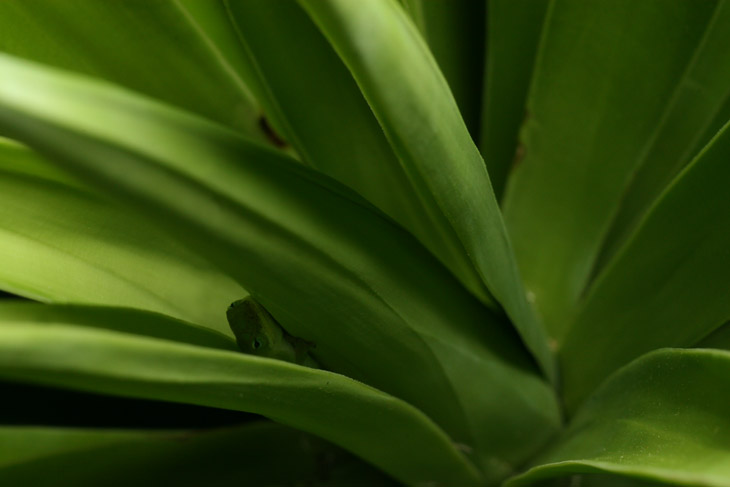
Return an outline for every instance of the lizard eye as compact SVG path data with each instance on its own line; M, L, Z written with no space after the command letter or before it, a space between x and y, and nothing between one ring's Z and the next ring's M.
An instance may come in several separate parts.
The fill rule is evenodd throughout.
M252 341L251 346L254 351L262 350L267 348L269 343L268 338L265 334L261 333L257 333Z

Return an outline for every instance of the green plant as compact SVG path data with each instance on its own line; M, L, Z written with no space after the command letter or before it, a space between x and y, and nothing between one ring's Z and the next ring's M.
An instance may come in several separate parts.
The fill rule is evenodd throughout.
M14 382L111 395L128 408L128 397L255 413L274 421L235 416L240 425L214 429L120 428L116 417L95 428L37 426L14 409L0 414L0 482L4 485L500 485L730 485L730 326L730 203L730 130L722 127L730 117L730 2L679 0L504 0L443 2L432 0L137 0L1 1L0 7L0 166L0 287L36 302L7 298L0 305L0 375L11 395ZM226 321L226 307L250 292L292 336L302 340L321 369L239 352ZM79 395L80 410L92 396Z

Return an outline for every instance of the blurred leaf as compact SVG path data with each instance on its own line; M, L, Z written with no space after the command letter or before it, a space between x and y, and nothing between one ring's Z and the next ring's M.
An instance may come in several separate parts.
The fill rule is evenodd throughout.
M5 378L124 396L158 399L259 413L283 423L320 436L344 447L405 482L412 484L435 479L450 485L477 485L478 473L456 449L445 434L421 412L406 403L361 383L337 374L294 365L283 361L199 347L109 331L63 325L52 326L5 322L0 327L0 376Z
M237 49L236 37L218 0L126 0L122 1L68 0L61 2L53 0L5 0L0 3L0 51L47 64L83 73L111 81L192 111L240 130L263 141L265 137L258 124L258 108L248 89L242 81L233 52Z
M487 0L403 0L402 3L426 41L440 69L447 81L466 124L474 140L478 139L479 129L482 83L484 75L484 50L486 35L486 8Z
M655 137L668 106L679 86L712 19L717 1L691 2L680 0L618 0L601 4L579 0L555 0L550 7L537 59L528 102L527 120L521 136L525 155L511 175L503 207L522 275L550 334L560 342L570 325L573 311L586 285L602 242L631 177L644 158L647 142Z
M351 2L347 0L301 0L304 6L323 31L350 69L394 148L420 193L433 199L435 207L449 225L456 242L460 244L458 255L461 265L450 259L451 267L464 280L465 272L457 269L475 269L491 293L504 308L530 350L548 377L554 377L554 365L544 332L526 299L498 206L493 195L484 163L469 135L446 82L421 37L397 3L388 1ZM473 281L465 280L471 290L476 289Z
M518 163L524 155L518 147L518 134L526 113L526 99L541 31L549 0L488 0L488 23L486 43L487 49L482 118L479 145L488 169L490 179L497 199L502 198L509 173L513 165Z
M722 487L730 486L730 418L727 413L730 400L730 353L706 350L662 350L648 354L622 369L605 382L582 407L563 436L533 462L534 468L506 482L506 487L533 485L541 479L583 473L611 473L639 480L658 481L676 485Z
M96 430L20 427L0 427L0 484L9 485L56 486L60 485L89 486L157 486L170 484L188 486L227 486L244 482L248 485L275 486L317 485L322 486L335 485L338 478L353 486L395 485L393 481L357 459L320 439L275 423L260 422L223 430L157 431Z
M539 447L560 424L554 392L537 374L526 350L508 323L501 322L476 300L414 239L349 190L273 151L256 146L217 126L119 90L9 58L0 58L6 76L0 83L0 125L123 201L142 209L183 242L197 249L248 288L291 334L317 344L311 355L322 365L409 401L434 419L457 442L473 449L475 460L494 478L502 477Z
M217 349L239 351L234 341L227 336L204 327L171 318L161 314L126 308L73 305L51 305L29 302L1 302L0 307L0 322L18 322L58 324L66 324L105 329L143 336L163 339Z
M656 203L629 242L596 280L587 295L560 352L565 403L572 409L612 371L645 353L660 347L690 347L730 317L730 302L727 291L730 281L730 206L728 202L728 182L730 178L730 129L726 126L672 184Z
M698 348L714 348L728 350L730 351L730 322L725 322L724 324L716 329L701 340L694 346Z
M700 150L730 118L730 109L726 106L730 101L730 65L727 61L727 47L730 43L730 1L719 0L702 38L698 43L691 60L682 75L662 116L660 123L648 141L614 218L596 266L599 270L615 253L631 234L650 208L652 203L676 175Z
M197 323L230 335L225 315L226 306L246 293L240 286L134 213L110 204L72 180L25 147L0 139L0 254L7 256L0 267L0 287L16 294L43 301L80 303L135 307L163 313Z

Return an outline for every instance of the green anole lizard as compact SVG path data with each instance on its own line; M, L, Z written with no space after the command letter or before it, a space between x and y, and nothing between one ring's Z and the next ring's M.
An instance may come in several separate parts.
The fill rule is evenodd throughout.
M250 354L282 360L310 367L319 368L317 363L307 352L313 347L311 343L288 334L262 305L249 295L245 298L235 301L228 308L226 314L229 325L235 336L238 345L242 352Z

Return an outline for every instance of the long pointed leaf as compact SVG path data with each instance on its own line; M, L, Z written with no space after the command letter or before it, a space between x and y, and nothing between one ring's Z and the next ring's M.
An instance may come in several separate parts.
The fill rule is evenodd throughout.
M672 184L654 206L632 238L613 262L598 278L588 294L560 352L560 358L564 366L563 387L566 403L572 408L615 369L643 354L660 347L690 347L730 317L730 301L726 295L730 283L730 206L727 199L730 176L730 126L726 126Z
M275 152L250 143L221 128L121 91L6 58L0 63L7 76L0 83L0 125L106 191L152 215L159 224L223 268L255 295L290 333L316 344L313 356L326 367L354 377L411 402L429 415L458 442L473 448L475 458L492 477L499 478L532 453L556 429L559 419L553 391L537 374L518 337L507 323L500 322L412 237L347 189Z
M346 0L300 0L321 28L350 69L409 175L420 192L434 199L438 210L448 222L462 248L461 256L475 269L491 293L504 308L547 376L554 377L554 366L545 334L527 301L497 203L494 197L484 163L465 126L447 84L422 38L397 3L385 0L354 2Z
M419 194L389 144L381 128L346 67L313 22L295 1L250 0L245 2L227 2L232 18L236 23L244 51L248 55L249 79L273 124L277 126L305 163L351 187L408 229L436 255L448 264L453 263L450 254L461 252L451 232L438 211L434 211L435 201ZM467 266L455 270L482 300L496 306L473 269Z
M144 338L113 332L61 325L50 327L23 323L17 324L5 323L0 328L0 376L25 381L119 395L167 400L259 413L322 437L342 446L409 484L433 480L465 486L477 484L478 475L444 433L423 414L406 403L358 382L337 374L239 353L218 351L149 338Z
M694 52L691 60L677 85L658 127L645 148L636 171L622 198L620 207L614 218L596 267L600 269L629 237L655 200L682 168L687 164L730 118L730 114L723 104L730 102L730 62L728 62L727 47L730 43L730 1L719 0L705 31Z
M632 174L639 164L647 143L660 128L665 111L710 21L717 1L689 2L682 0L615 0L599 8L594 3L581 0L556 0L551 3L534 72L522 138L524 157L512 173L503 205L505 217L526 286L530 291L551 335L559 342L569 327L575 306L587 284L602 242Z

